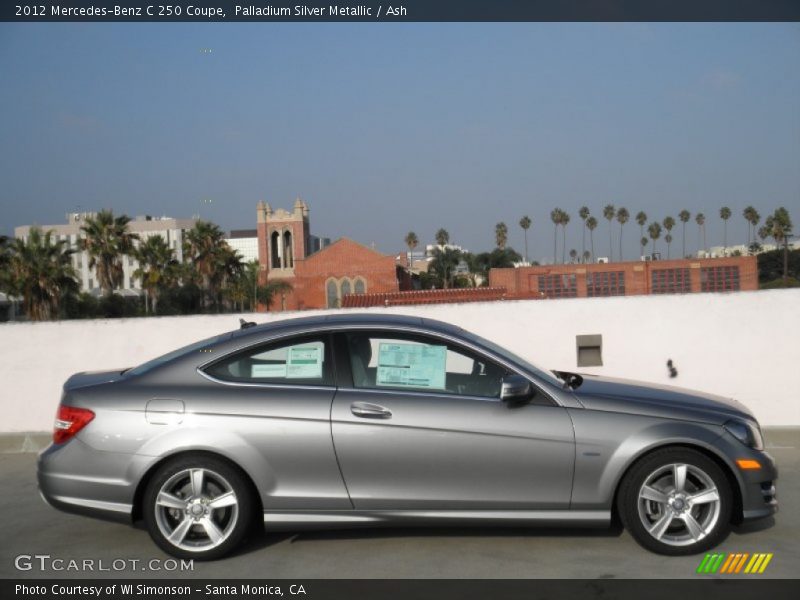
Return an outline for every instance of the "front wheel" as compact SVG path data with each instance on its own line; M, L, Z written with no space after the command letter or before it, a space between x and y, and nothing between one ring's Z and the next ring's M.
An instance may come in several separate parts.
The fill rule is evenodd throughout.
M700 452L684 448L668 448L656 451L637 462L624 478L618 496L618 511L624 525L640 545L656 553L668 555L686 555L702 552L719 544L729 534L733 499L731 487L722 469L712 460Z
M148 484L144 496L143 516L147 529L155 543L165 551L175 557L207 560L219 558L228 553L243 540L252 521L253 501L244 477L240 472L225 461L212 457L187 455L171 461L160 467Z

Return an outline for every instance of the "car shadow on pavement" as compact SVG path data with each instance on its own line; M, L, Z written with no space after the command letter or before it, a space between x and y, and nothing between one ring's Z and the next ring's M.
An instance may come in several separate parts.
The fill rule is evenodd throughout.
M242 555L288 541L292 544L308 541L366 540L375 539L408 538L423 539L430 538L497 537L517 538L524 537L558 537L609 538L622 536L623 530L621 526L615 524L606 528L595 528L519 527L482 527L478 526L462 527L382 527L317 530L296 532L279 532L257 531L251 533L246 542L231 554L231 556Z

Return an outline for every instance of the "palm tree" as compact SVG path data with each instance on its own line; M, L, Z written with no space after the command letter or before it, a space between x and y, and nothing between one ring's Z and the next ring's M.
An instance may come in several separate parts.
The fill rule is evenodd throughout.
M640 240L640 245L643 249L649 243L647 237L642 237ZM645 250L642 250L642 254L644 251Z
M699 228L698 232L699 238L702 233L703 246L703 250L704 256L706 253L706 247L705 224L705 217L703 213L697 213L695 220Z
M609 261L613 263L613 251L612 247L613 243L612 234L611 223L614 218L616 213L615 208L612 204L609 204L604 207L603 212L604 218L608 220L609 224Z
M671 232L674 227L676 223L674 218L668 215L663 221L663 226L667 233L665 237L665 241L667 242L667 259L671 258L670 257L670 247L672 240Z
M550 216L551 220L554 225L554 251L553 255L554 257L553 264L557 264L557 236L558 226L561 220L561 215L563 211L559 208L555 208L551 211Z
M594 261L595 254L593 240L593 230L597 227L598 223L597 219L593 216L590 216L586 222L586 226L589 231L590 235L590 239L591 253L592 258Z
M648 217L644 211L639 211L635 218L637 223L640 227L640 239L644 239L646 241L642 244L640 244L640 254L644 256L644 249L647 244L647 239L644 235L644 226L646 225Z
M772 215L768 216L765 222L765 226L770 234L773 238L778 246L782 243L784 247L784 262L783 275L784 287L788 282L788 239L792 232L793 225L786 207L779 207Z
M270 307L275 296L279 294L282 299L293 290L293 286L288 281L282 280L273 280L262 286L258 286L257 291L257 297L258 303L262 304L269 310Z
M724 227L724 233L723 254L727 256L727 220L731 217L732 213L730 208L724 205L720 210L720 217L723 221Z
M525 258L526 264L528 261L528 250L527 233L532 224L532 220L526 215L520 219L519 224L522 229L524 233L525 251Z
M145 294L145 313L151 310L155 315L157 311L158 299L162 290L176 280L178 262L175 258L173 250L167 244L163 237L156 235L148 238L132 252L139 265L132 275L140 280Z
M586 252L585 238L586 226L586 222L590 215L590 211L588 207L582 206L579 210L579 217L583 220L582 235L582 252L581 256L584 257Z
M503 222L501 222L496 224L495 233L496 241L496 245L500 250L504 249L507 243L508 229L507 225Z
M624 225L628 222L630 216L628 211L625 207L620 207L617 211L616 217L618 222L620 223L619 251L619 260L622 261L623 259L623 252L622 237L623 229Z
M566 227L570 220L570 216L567 212L562 210L559 223L562 227L562 264L565 263L566 251L566 244L565 242L566 238Z
M126 215L115 216L111 210L102 210L94 217L88 217L81 229L84 236L81 241L81 247L89 253L89 268L95 268L98 282L105 296L111 296L115 288L122 286L124 274L122 256L131 254L133 249L133 242L138 239L138 235L128 232L128 224L131 219Z
M433 256L430 267L430 271L439 279L443 288L446 289L452 287L455 270L461 260L462 254L460 251L454 248L447 248L442 245L434 249Z
M582 259L584 263L587 263L591 256L589 250L584 250L582 255Z
M207 306L206 302L209 298L216 306L218 298L219 284L224 284L236 270L241 269L241 260L231 249L224 240L224 234L217 225L204 221L197 221L194 227L186 233L183 244L184 259L190 262L201 281L201 286L205 293L202 301L203 307Z
M756 227L760 221L761 217L757 210L753 206L749 206L744 209L743 214L748 223L748 246L752 246L755 241L756 233Z
M662 229L661 230L661 226L658 222L654 222L649 225L648 229L648 233L653 242L652 254L655 255L656 251L656 240L660 238Z
M435 235L435 239L438 246L443 247L449 243L449 233L444 228L440 228Z
M685 235L685 231L686 223L691 219L691 214L688 210L684 209L679 212L679 219L682 223L682 257L685 258L686 256Z
M78 289L77 275L72 264L72 255L75 251L68 247L67 243L54 238L52 231L42 233L41 229L34 227L29 232L27 239L16 239L11 244L8 256L8 289L11 294L22 297L24 310L31 320L48 320L58 316L61 301L67 296L76 293Z
M406 234L404 241L409 249L409 261L408 259L409 273L413 263L413 252L419 243L418 238L416 232L411 231Z
M571 263L575 263L577 258L578 254L576 249L570 249L569 254L569 255L571 259Z

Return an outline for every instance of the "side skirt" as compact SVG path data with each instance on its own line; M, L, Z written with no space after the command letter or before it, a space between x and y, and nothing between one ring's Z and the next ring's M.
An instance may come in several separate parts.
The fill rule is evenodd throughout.
M510 510L506 511L486 510L370 510L363 511L350 510L335 510L331 511L264 511L265 529L273 531L304 529L397 526L514 526L540 527L544 526L563 527L609 527L612 513L608 510Z

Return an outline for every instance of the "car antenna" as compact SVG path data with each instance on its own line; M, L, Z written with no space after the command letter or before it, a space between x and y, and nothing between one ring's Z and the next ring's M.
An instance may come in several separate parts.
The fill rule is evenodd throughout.
M240 329L246 329L258 325L254 322L250 321L246 321L242 318L240 318L239 321L240 325Z

